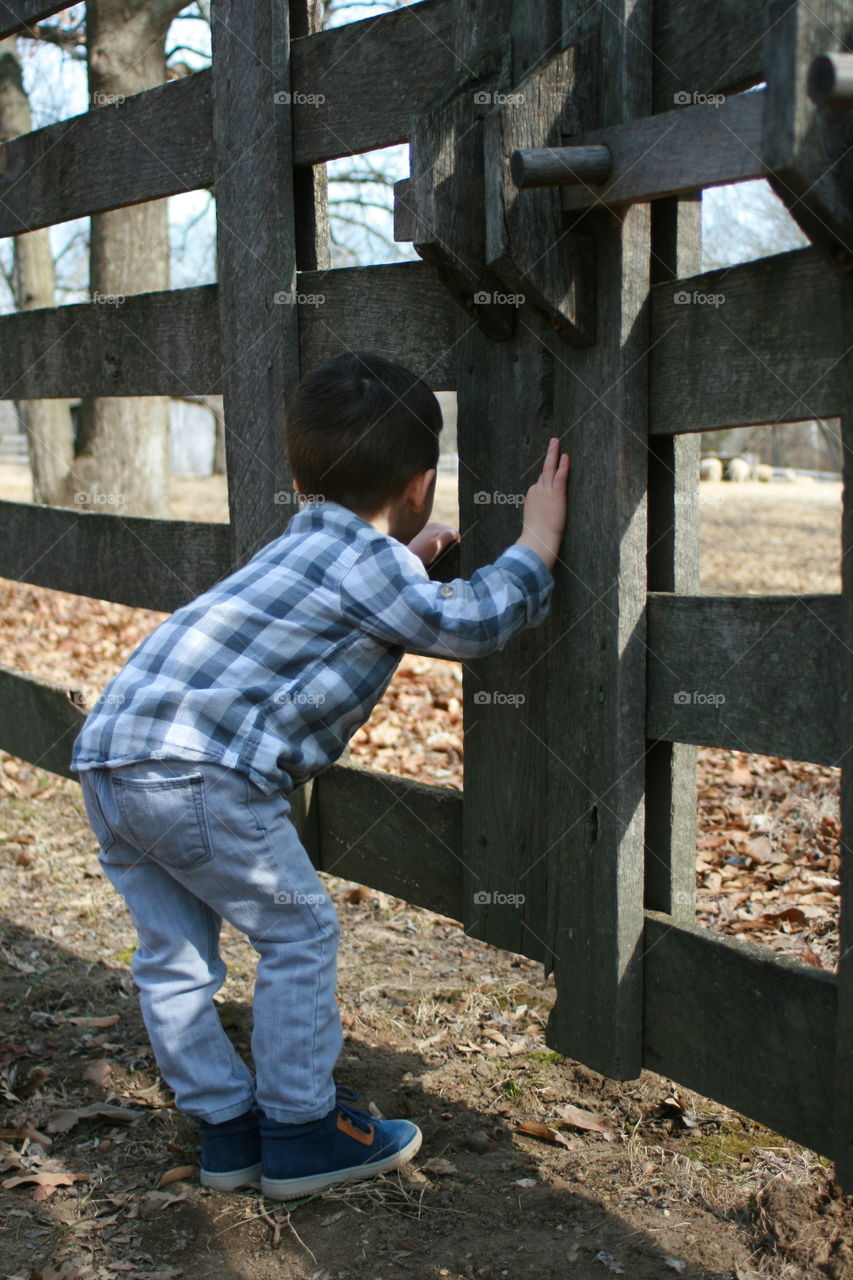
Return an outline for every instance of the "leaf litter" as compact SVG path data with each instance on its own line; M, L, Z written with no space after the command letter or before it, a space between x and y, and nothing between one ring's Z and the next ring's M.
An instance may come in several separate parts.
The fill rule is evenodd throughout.
M389 1115L412 1113L425 1130L423 1154L399 1175L305 1199L298 1208L302 1238L321 1260L316 1268L275 1207L270 1224L240 1208L259 1204L256 1191L222 1197L196 1186L195 1142L156 1075L127 967L135 939L99 871L76 786L1 753L0 873L14 923L0 930L0 982L28 999L0 1042L0 1072L6 1072L8 1108L0 1123L0 1168L19 1184L1 1189L8 1215L32 1212L34 1229L52 1235L46 1212L78 1223L74 1241L51 1250L25 1280L205 1277L183 1237L196 1213L212 1225L223 1204L235 1221L225 1240L243 1240L254 1280L278 1277L257 1251L279 1227L279 1254L292 1245L295 1275L376 1276L384 1258L438 1261L441 1246L426 1224L436 1219L459 1259L437 1271L452 1276L495 1275L520 1243L538 1280L569 1257L579 1277L605 1271L605 1255L640 1279L698 1266L750 1277L758 1258L762 1277L812 1277L818 1270L848 1280L840 1242L850 1238L853 1216L814 1154L651 1074L621 1085L545 1050L542 1032L554 991L540 967L466 938L458 924L370 888L325 877L339 900L344 929L340 992L346 1040L340 1069ZM701 924L776 948L814 967L834 969L837 953L839 843L837 770L705 747L698 752L697 917ZM18 584L0 583L0 629L13 665L81 689L90 704L136 643L165 616ZM406 654L381 705L352 742L353 761L454 789L462 787L461 666ZM225 926L222 946L232 965L226 989L229 1034L246 1054L251 970L242 940ZM767 590L746 556L722 569L716 535L706 547L703 589L738 593ZM575 1239L553 1236L555 1214L535 1210L538 1196L583 1194ZM512 1184L524 1191L523 1209L503 1208L496 1228L478 1238L469 1222L490 1215ZM817 530L809 556L837 561L836 531ZM523 1125L537 1125L579 1146L570 1162L562 1141L524 1141ZM610 1130L570 1126L561 1110L597 1116ZM84 1080L86 1060L99 1050L110 1072ZM382 1045L407 1053L407 1070L381 1061ZM359 1261L353 1222L371 1243L371 1260ZM324 1255L310 1227L330 1217ZM65 1112L76 1118L50 1135L47 1119ZM444 1160L454 1172L426 1171L429 1160ZM748 1224L751 1203L761 1205L755 1232ZM121 1023L121 1036L96 1042ZM115 1089L101 1105L92 1093ZM167 1248L162 1223L176 1235ZM478 1256L464 1251L477 1238Z

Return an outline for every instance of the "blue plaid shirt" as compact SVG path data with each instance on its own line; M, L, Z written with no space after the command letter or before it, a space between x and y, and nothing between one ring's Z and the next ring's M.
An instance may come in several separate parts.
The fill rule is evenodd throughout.
M72 771L149 759L209 760L245 772L263 792L290 791L333 763L380 699L405 652L455 659L475 658L503 648L516 631L542 623L548 612L554 577L531 548L513 545L467 580L432 582L423 563L412 551L339 503L310 501L293 515L285 531L242 567L170 615L134 651L120 672L107 684L73 744Z

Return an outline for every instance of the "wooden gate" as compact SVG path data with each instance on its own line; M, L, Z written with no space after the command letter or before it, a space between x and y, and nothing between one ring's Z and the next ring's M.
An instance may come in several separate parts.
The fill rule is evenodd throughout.
M219 284L128 297L119 316L91 302L0 319L0 383L6 398L223 393L231 526L162 521L0 502L0 574L40 585L169 612L224 576L285 527L291 486L283 446L283 412L300 374L347 347L370 347L415 368L434 388L458 391L462 544L435 575L469 575L519 534L518 505L552 433L573 456L568 528L548 622L464 670L465 795L340 763L298 793L301 833L317 866L458 918L474 936L534 958L555 974L558 995L547 1032L549 1045L619 1079L649 1066L834 1158L844 1185L853 1190L853 809L850 654L853 650L851 286L853 231L850 89L852 0L433 0L327 32L312 32L309 0L213 0L213 68L4 144L0 177L0 235L198 188L214 188L217 202ZM695 926L695 745L754 751L842 766L844 851L841 965L836 976ZM843 594L719 599L697 595L698 431L839 416L844 430ZM397 186L396 235L414 241L423 262L329 271L323 161L409 140L412 177ZM699 275L700 189L767 174L811 239L813 247ZM65 775L82 712L68 689L1 669L0 745L17 755ZM0 6L3 37L63 6L11 0Z

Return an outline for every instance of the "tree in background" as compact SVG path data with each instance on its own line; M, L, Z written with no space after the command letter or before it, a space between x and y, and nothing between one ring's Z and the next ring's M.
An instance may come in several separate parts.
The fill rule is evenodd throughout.
M61 502L65 483L73 465L72 426L68 402L54 399L19 401L16 407L27 434L35 501L45 503ZM55 306L55 267L47 228L14 237L12 262L6 280L18 311ZM5 141L29 132L33 126L29 101L23 86L17 38L11 37L0 41L0 139Z
M71 421L66 402L26 401L18 409L27 427L35 500L56 505L89 506L98 495L108 495L127 514L167 516L169 401L162 397L84 398L80 406L76 444L72 445ZM163 83L167 79L165 42L170 23L185 5L183 0L88 0L85 23L41 23L22 37L58 44L73 57L85 51L90 107L104 106ZM170 287L167 202L161 200L91 216L89 250L89 288L92 301ZM12 288L19 309L54 305L55 283L48 229L15 238ZM31 128L30 109L23 88L15 40L3 41L1 130L6 139Z

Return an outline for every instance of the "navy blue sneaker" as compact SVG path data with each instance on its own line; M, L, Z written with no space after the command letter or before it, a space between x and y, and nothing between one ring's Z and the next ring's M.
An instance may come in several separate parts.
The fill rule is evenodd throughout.
M395 1169L413 1157L420 1148L423 1135L417 1125L405 1120L377 1120L369 1114L347 1104L358 1095L349 1090L338 1086L336 1106L322 1119L300 1124L285 1124L271 1120L261 1113L259 1122L262 1140L262 1163L261 1192L274 1200L290 1200L320 1191L333 1184L368 1179Z
M260 1112L255 1106L242 1115L218 1124L198 1120L202 1141L200 1179L201 1185L222 1191L231 1191L251 1183L258 1183L262 1174L261 1139L259 1124Z

